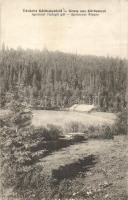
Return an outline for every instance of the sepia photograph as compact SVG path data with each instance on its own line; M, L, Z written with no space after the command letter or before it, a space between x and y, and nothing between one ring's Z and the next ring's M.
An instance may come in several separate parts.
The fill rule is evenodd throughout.
M113 0L109 1L101 0L31 0L0 0L0 200L128 200L128 138L127 133L128 123L127 112L128 90L128 0Z

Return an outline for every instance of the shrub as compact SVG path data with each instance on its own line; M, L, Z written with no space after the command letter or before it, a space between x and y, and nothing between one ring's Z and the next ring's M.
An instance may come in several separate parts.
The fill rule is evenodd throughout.
M122 111L123 112L118 113L117 117L117 121L115 125L116 126L112 128L114 128L114 130L115 135L120 135L121 134L126 135L127 133L127 128L128 124L127 117L127 110L126 109Z
M114 137L113 132L112 125L108 125L107 124L100 126L101 125L97 126L92 126L88 127L88 134L89 138L102 139L112 139Z
M111 126L105 125L102 127L102 134L104 139L113 139L114 137L113 128Z
M76 133L78 132L85 133L88 138L96 138L94 139L98 138L107 139L112 139L114 134L113 131L113 127L114 126L105 124L101 126L102 125L88 125L88 126L83 124L80 122L73 121L73 122L68 123L65 130L67 134L68 133L70 132L72 133Z
M46 141L53 140L57 140L61 138L62 137L63 137L62 129L60 127L53 125L49 124L49 125L46 126L48 127L40 127L34 128L34 134L33 134L36 138L40 138L45 140Z
M53 124L48 124L47 126L49 138L52 140L56 140L62 137L63 137L62 129L58 126L52 125Z
M86 126L80 122L76 121L72 121L66 124L64 129L66 130L63 130L67 133L71 132L72 133L80 132L84 132L86 128Z

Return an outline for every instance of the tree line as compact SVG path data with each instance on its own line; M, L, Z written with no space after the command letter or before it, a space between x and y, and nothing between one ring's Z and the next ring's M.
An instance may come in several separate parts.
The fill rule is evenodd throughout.
M31 49L24 50L20 48L16 50L3 48L0 52L0 107L6 107L6 105L10 100L10 94L14 93L17 95L17 99L23 98L27 103L33 107L37 108L50 109L60 109L68 107L76 103L96 104L101 111L117 112L122 111L122 109L126 108L126 98L127 64L127 60L123 59L107 57L87 56L89 55L84 56L80 55L64 53L56 51L55 52L51 52L46 49L41 51L37 50L29 50Z

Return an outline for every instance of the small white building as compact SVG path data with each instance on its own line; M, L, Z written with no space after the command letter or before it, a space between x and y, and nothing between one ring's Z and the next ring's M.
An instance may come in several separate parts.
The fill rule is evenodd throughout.
M85 112L89 113L93 111L96 111L97 109L97 107L93 105L83 104L75 104L69 108L69 111L74 111L81 112Z

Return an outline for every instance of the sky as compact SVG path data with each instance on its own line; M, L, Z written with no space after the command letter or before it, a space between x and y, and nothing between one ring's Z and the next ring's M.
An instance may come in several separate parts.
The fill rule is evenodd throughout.
M0 34L1 44L3 41L7 47L11 48L15 48L20 47L24 48L41 49L47 48L49 50L54 51L56 50L66 52L81 54L103 56L108 56L126 58L128 57L128 48L127 50L128 42L128 13L127 15L128 7L128 0L78 0L21 0L1 0L1 27ZM94 17L92 16L64 16L60 17L46 16L33 16L29 13L23 12L23 9L63 9L87 9L106 9L106 13Z

